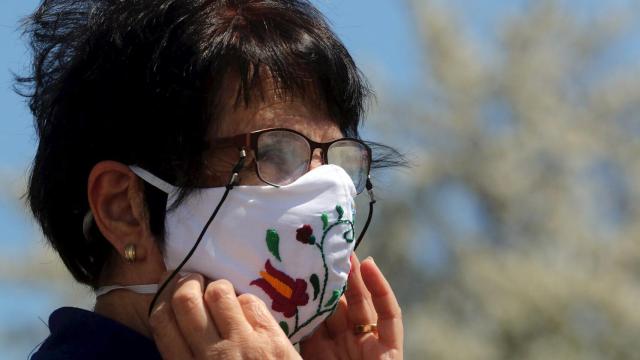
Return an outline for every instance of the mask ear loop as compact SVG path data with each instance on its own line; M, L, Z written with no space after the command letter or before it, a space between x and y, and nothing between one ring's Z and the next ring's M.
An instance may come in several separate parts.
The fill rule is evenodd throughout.
M232 171L232 175L226 187L226 189L221 199L208 219L192 248L191 249L179 265L163 283L159 288L152 300L148 310L148 315L149 317L160 295L169 283L179 272L194 253L213 220L216 216L222 205L225 201L229 193L238 183L240 170L244 167L244 163L246 158L246 152L243 147L240 151L240 157Z
M366 188L370 198L369 207L369 211L367 219L358 239L354 247L354 251L357 249L365 234L369 226L372 219L373 209L376 201L373 190L373 185L368 175L366 183Z

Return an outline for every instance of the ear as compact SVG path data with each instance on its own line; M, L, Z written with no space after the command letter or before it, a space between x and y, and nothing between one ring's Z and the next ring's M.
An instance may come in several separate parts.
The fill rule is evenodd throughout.
M124 248L131 243L136 246L136 261L144 261L156 245L150 229L146 210L143 200L143 188L141 180L124 164L113 161L103 161L96 164L91 171L88 180L88 199L95 222L103 236L109 241L120 255L120 259L124 259Z

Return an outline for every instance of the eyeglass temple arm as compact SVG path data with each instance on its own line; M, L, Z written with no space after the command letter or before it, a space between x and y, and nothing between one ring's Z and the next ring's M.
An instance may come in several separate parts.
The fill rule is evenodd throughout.
M372 219L374 205L376 201L373 190L373 185L370 179L370 175L368 175L366 183L366 188L370 198L369 207L369 213L367 219L358 239L355 245L354 250L356 250L361 242L369 226Z

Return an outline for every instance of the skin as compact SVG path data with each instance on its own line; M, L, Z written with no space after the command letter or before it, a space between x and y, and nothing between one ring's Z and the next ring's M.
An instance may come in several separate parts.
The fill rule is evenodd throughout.
M299 354L291 344L270 313L266 304L255 296L248 294L237 295L231 283L223 279L212 281L199 274L191 274L173 281L163 293L149 318L147 313L152 297L118 289L96 299L95 312L120 322L153 339L165 359L293 359L302 357L308 359L402 359L403 332L401 311L392 289L372 259L361 262L353 255L348 287L335 312L312 336L301 343ZM159 249L149 227L148 218L142 198L142 182L123 163L104 161L95 165L89 176L88 198L97 226L117 252L105 267L101 285L161 283L168 275ZM249 106L225 104L218 110L219 124L210 130L211 137L224 137L271 127L283 127L297 130L315 141L324 142L342 137L341 131L331 119L325 108L310 97L281 97L272 82L264 81L264 97L252 101ZM207 155L207 181L209 186L222 186L229 177L230 170L238 159L237 149L222 149ZM251 153L246 167L241 173L241 184L261 184L254 173ZM378 323L378 333L354 334L354 325ZM229 78L220 98L233 98L238 83ZM124 247L134 243L136 250L136 261L131 264L124 261ZM311 169L321 165L321 155L317 149L311 160Z

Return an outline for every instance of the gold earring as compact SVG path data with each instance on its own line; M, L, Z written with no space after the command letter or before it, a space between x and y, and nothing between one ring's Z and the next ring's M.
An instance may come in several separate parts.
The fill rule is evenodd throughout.
M124 256L125 260L129 263L134 263L136 258L136 254L135 245L133 244L128 244L124 249Z

